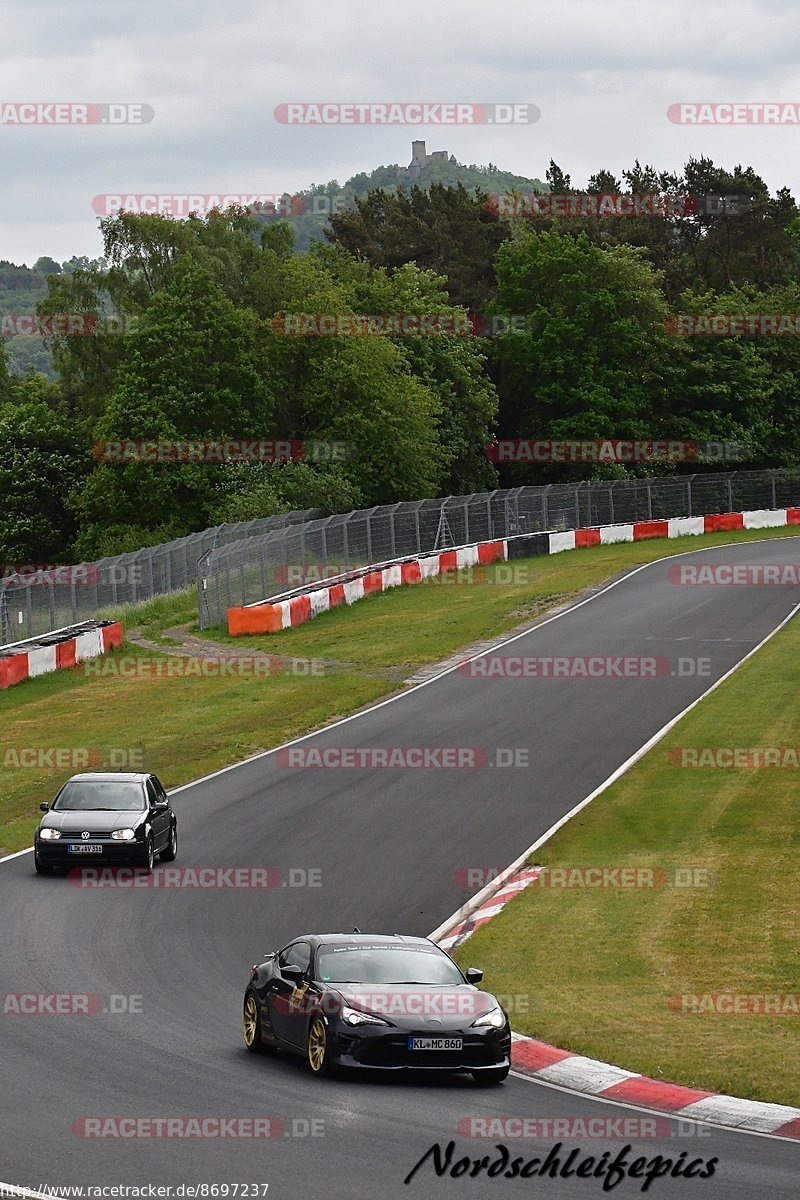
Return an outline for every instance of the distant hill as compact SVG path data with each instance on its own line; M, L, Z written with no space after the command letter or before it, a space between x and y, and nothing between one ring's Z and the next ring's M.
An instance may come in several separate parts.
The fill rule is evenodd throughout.
M59 264L47 257L38 259L32 268L22 265L16 265L6 260L0 260L0 317L35 313L37 304L47 295L47 276L53 274L70 274L80 267L104 266L104 261L73 257L69 262ZM41 337L21 334L5 339L5 347L9 355L11 371L15 374L24 374L30 366L50 378L55 378L51 356Z
M288 199L285 212L293 212L287 218L296 232L296 250L305 251L313 240L325 240L325 228L331 211L341 211L355 207L355 198L365 196L371 191L382 189L387 191L408 190L416 186L428 191L434 182L455 188L459 183L469 190L491 193L515 190L524 193L549 191L548 184L536 178L529 178L503 171L494 165L483 166L460 164L445 151L426 155L424 142L412 143L412 163L408 168L396 164L378 167L370 173L361 172L342 185L336 179L324 185L316 184ZM262 218L266 224L282 218L280 213L273 217Z

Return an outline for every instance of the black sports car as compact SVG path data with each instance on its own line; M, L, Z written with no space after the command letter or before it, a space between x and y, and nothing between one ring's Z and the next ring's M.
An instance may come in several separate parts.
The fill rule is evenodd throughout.
M87 863L95 865L129 865L151 873L157 853L163 861L173 861L177 853L177 820L165 790L155 775L144 773L97 773L76 774L64 784L52 804L42 803L39 808L46 813L35 833L34 858L36 871L41 874L50 872L55 866L72 867Z
M320 934L301 936L254 967L244 998L243 1032L246 1048L254 1052L277 1047L305 1056L313 1073L323 1075L335 1067L383 1069L416 1069L471 1073L478 1082L501 1083L510 1070L511 1033L507 1014L493 996L475 988L483 973L472 967L464 975L449 956L428 938L355 934Z

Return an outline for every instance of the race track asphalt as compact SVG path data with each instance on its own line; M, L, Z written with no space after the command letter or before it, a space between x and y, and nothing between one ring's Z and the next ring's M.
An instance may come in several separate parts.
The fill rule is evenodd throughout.
M462 1138L456 1127L466 1116L631 1117L637 1113L512 1077L500 1088L476 1088L469 1079L367 1078L314 1081L300 1059L249 1056L240 1041L241 999L252 961L302 932L330 930L429 933L468 897L455 873L464 866L505 866L604 780L643 743L762 640L800 601L800 587L686 587L670 582L666 569L676 563L794 563L800 561L800 538L726 546L648 565L568 612L492 652L490 656L658 656L671 662L666 674L644 679L471 678L457 670L303 741L298 748L464 747L529 752L527 765L444 769L292 768L268 754L179 790L172 797L180 822L179 866L272 866L282 871L282 885L271 890L83 889L62 877L38 878L29 854L0 863L0 992L141 996L141 1012L67 1016L0 1014L0 1181L24 1186L269 1183L269 1198L536 1196L567 1198L604 1194L599 1179L441 1179L423 1167L407 1187L402 1180L432 1143L456 1139L456 1157L492 1153L493 1144ZM767 1200L799 1194L800 1150L796 1143L708 1128L706 1137L635 1140L632 1155L719 1156L711 1181L659 1179L646 1194L661 1197L715 1196ZM106 1116L278 1116L299 1135L269 1140L86 1140L71 1132L76 1118ZM553 1142L539 1139L509 1144L514 1155L546 1154ZM319 872L320 887L287 886L289 869ZM708 675L681 675L677 659L708 660ZM566 1143L596 1155L623 1142ZM641 1195L641 1181L629 1180L614 1189L614 1196ZM299 1136L312 1121L323 1136Z

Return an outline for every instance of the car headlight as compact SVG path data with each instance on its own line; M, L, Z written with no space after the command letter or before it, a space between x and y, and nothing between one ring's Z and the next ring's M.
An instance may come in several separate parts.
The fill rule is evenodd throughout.
M135 840L136 835L134 830L125 828L127 829L119 829L112 831L111 836L113 840L129 842Z
M348 1025L355 1026L363 1024L374 1024L388 1026L389 1022L380 1017L354 1009L348 1006L344 1006L341 1011L342 1018Z
M490 1026L496 1028L503 1028L506 1023L506 1015L499 1006L495 1006L475 1020L472 1024L473 1027L481 1027Z
M39 830L39 840L50 841L58 840L61 836L60 830L52 827L46 827Z

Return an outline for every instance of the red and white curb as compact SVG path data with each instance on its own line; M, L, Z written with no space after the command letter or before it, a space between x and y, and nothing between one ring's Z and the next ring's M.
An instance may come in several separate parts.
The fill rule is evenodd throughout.
M40 640L33 639L0 648L0 690L10 687L27 679L74 666L78 663L105 653L111 648L122 644L122 626L120 622L105 622L88 629L81 627L81 631L72 635L69 629L58 631L47 635Z
M800 1140L800 1108L748 1100L660 1081L596 1060L558 1048L524 1035L512 1034L512 1066L515 1071L537 1081L606 1100L648 1109L673 1117ZM455 914L456 924L441 938L436 930L432 937L444 950L451 951L464 943L476 929L487 923L541 874L543 867L519 867L503 873L501 886L482 900L470 911L474 898Z
M449 952L463 944L479 927L485 924L504 908L506 904L523 890L541 874L543 868L536 866L519 869L495 892L475 910L458 922L447 935L437 940L441 948Z
M800 1140L800 1108L749 1100L668 1083L643 1076L603 1062L562 1050L528 1037L512 1034L512 1063L515 1070L535 1080L607 1100L654 1110L673 1117Z

